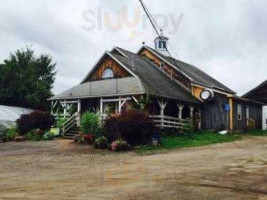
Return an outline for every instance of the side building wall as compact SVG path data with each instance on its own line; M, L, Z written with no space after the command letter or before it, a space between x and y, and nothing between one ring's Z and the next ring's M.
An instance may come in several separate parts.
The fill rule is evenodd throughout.
M215 92L214 100L207 102L203 102L203 103L201 111L201 123L202 129L219 130L224 129L228 129L230 125L229 124L230 119L229 118L229 114L226 110L225 112L224 106L225 104L229 104L229 100L227 96L223 94L217 93ZM192 89L192 94L197 98L201 100L200 95L204 88L202 88L194 86Z
M247 115L247 106L249 109L249 118L255 120L255 129L262 129L262 105L259 105L246 102L237 100L234 100L233 112L234 130L245 130L248 128ZM239 115L238 110L238 105L240 105L241 109L241 119L237 116Z
M208 102L204 102L202 108L202 128L205 129L220 130L224 130L229 128L229 115L227 111L225 111L224 106L226 103L227 105L229 101L226 95L218 94L220 93L215 93L215 97L213 101Z

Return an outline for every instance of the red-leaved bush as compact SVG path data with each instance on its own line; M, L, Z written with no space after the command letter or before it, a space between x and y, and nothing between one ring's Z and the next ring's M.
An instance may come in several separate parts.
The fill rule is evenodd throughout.
M49 112L35 111L29 114L23 115L16 121L17 125L18 133L22 135L23 135L29 132L30 130L35 129L46 130L50 129L52 125L53 125L55 120L54 119L50 114Z
M122 112L121 114L113 116L106 120L104 127L109 141L114 141L121 138L122 139L126 141L130 144L133 145L141 144L145 143L150 140L153 134L153 125L152 121L149 117L148 113L145 112L140 110L136 110L132 109L133 110L127 110Z
M83 134L82 136L82 140L84 143L85 144L89 144L93 143L95 136L96 135L90 134Z

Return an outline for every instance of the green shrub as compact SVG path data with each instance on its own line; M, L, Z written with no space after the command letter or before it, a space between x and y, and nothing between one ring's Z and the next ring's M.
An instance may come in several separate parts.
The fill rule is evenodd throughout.
M52 132L49 131L47 132L42 136L42 140L47 141L49 141L54 140L55 136Z
M136 103L135 105L134 103L134 107L135 109L145 111L148 107L151 102L152 102L149 96L142 96Z
M51 127L54 123L54 118L47 112L36 111L29 114L23 115L17 121L17 125L18 133L22 135L23 135L29 132L30 130L35 129L47 130L51 128Z
M0 143L3 143L8 141L7 138L6 134L7 130L1 130L0 133Z
M95 140L95 148L102 149L104 149L108 147L108 139L106 137L102 136L98 138Z
M67 120L65 117L65 119L63 118L57 118L56 122L56 126L57 128L61 128L62 126Z
M6 130L6 137L8 141L13 141L17 135L17 131L16 127L11 127L10 129Z
M59 128L51 128L50 131L52 133L56 136L59 136Z
M100 123L100 119L98 115L94 113L89 112L85 112L82 116L81 121L81 130L84 132L82 133L98 135L101 130Z
M113 116L105 121L105 128L107 136L110 142L121 138L122 139L128 142L129 144L134 145L146 143L151 140L153 134L154 128L152 121L149 117L148 113L145 112L140 110L125 110L127 111L123 111L120 115Z
M181 132L183 136L186 136L190 138L194 138L193 137L195 133L194 127L192 121L190 120L186 120L184 123L183 128L182 126Z
M75 143L83 143L83 136L84 135L80 134L75 136L74 137L73 139Z
M41 141L43 137L44 133L42 130L38 129L34 129L30 131L23 137L27 140L37 141Z

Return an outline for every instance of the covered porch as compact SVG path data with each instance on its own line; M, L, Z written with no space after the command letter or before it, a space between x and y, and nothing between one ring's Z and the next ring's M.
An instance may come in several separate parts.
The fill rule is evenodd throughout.
M135 96L123 96L111 97L89 98L82 99L62 100L57 100L51 101L51 114L56 117L61 117L67 119L67 123L63 124L63 128L67 129L75 125L79 127L82 113L89 111L94 113L99 114L102 124L106 118L115 114L119 114L124 110L135 107L142 95L137 95ZM178 129L182 127L185 121L191 120L196 128L201 129L201 109L199 104L192 103L188 102L175 100L152 96L149 103L146 107L146 111L147 110L156 127L164 129L165 128L171 128Z

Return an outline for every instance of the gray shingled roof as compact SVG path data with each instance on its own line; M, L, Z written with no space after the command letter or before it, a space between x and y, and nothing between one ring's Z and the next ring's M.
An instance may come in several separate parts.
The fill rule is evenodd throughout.
M176 67L182 72L186 75L191 78L193 82L206 86L216 89L222 90L230 93L235 94L235 92L216 80L198 68L194 66L173 58L166 56L155 50L154 49L147 46L144 46L148 49L154 53L159 55L167 61L172 64Z
M250 99L261 102L267 104L267 80L265 81L259 85L242 96L242 97Z
M49 99L50 100L68 99L87 98L99 97L112 96L117 96L133 94L147 94L155 96L184 101L195 103L199 103L199 100L192 96L190 92L186 90L175 82L171 80L168 76L163 73L159 69L142 57L126 50L120 49L127 57L113 53L109 53L111 55L136 76L137 77L131 77L118 79L98 80L100 81L85 82Z
M172 80L158 68L156 67L141 56L120 48L117 48L125 54L129 58L113 53L111 54L122 63L138 77L141 81L144 87L147 94L169 98L197 103L199 103L199 100L192 96L190 92L186 90L182 87Z
M140 80L134 77L126 77L128 78L114 79L110 79L97 81L87 82L74 87L59 94L55 96L48 100L72 99L83 98L89 98L98 97L126 95L133 94L141 94L145 93L145 91Z

